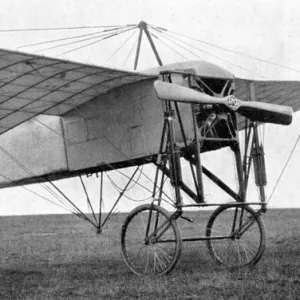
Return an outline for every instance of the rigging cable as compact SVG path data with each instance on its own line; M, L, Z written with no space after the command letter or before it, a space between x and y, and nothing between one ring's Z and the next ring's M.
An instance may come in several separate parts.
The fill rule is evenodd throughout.
M89 26L85 26L67 27L62 27L44 28L31 28L13 29L4 29L0 30L0 33L11 32L21 32L40 31L50 31L69 30L78 30L87 29L106 28L117 28L129 26L137 26L134 24L130 24L126 25L105 25Z
M123 33L127 32L136 28L136 26L134 27L132 27L128 29L124 29L124 30L117 33L112 34L104 36L104 37L99 40L92 42L76 48L72 49L68 51L66 51L57 55L58 56L59 56L82 49L83 48L85 48L94 44L98 43L103 40L110 38L114 36L119 35Z
M122 66L123 68L126 64L129 58L138 42L138 38L137 38L131 48L124 61Z
M300 135L299 135L293 148L292 149L292 150L283 168L277 181L267 202L268 203L271 199L278 184L288 164L293 154L300 139Z
M88 209L90 209L93 215L95 221L97 224L97 219L92 205L91 202L90 198L88 194L87 190L81 175L79 175L79 176L83 189L84 190L88 205Z
M125 39L127 40L124 40L122 44L114 51L108 59L108 61L109 61L119 52L121 48L125 46L130 39L138 32L136 31L134 31L130 36Z
M67 199L71 207L67 206L65 202L59 197L59 195L44 183L40 183L41 186L47 191L63 205L64 205L66 210L80 216L81 218L86 219L88 219L86 217L75 204L66 197L51 181L47 181L66 199ZM33 177L36 175L32 172L23 164L12 155L5 149L1 146L0 147L0 148L4 154L5 154L17 164L20 168ZM78 211L76 212L72 211L72 208L73 207L74 210L74 208ZM49 201L52 203L54 202Z
M151 35L155 38L166 47L174 52L182 58L186 60L188 60L185 56L178 51L173 48L170 46L165 42L157 36L155 34L151 33Z
M14 162L23 170L28 174L33 177L37 176L36 175L30 171L27 167L18 160L5 149L1 146L0 145L0 150ZM45 189L51 194L55 197L62 203L62 202L52 190L45 184L42 184L41 182L41 184L44 188Z
M224 47L202 40L185 35L180 33L157 26L148 23L148 27L150 27L160 32L174 35L190 40L200 43L228 52L248 58L254 60L269 64L282 68L290 70L295 72L300 73L300 70L295 68L277 63L269 60L263 59L231 49ZM64 27L42 28L30 28L8 29L4 29L0 30L0 33L23 32L46 31L56 31L73 30L77 30L96 29L103 28L115 30L120 29L125 27L136 26L136 24L128 24L126 25L104 25L86 26Z
M85 34L72 36L70 37L61 38L53 40L50 40L42 42L30 44L23 45L16 48L19 49L29 47L42 45L47 44L56 43L56 42L68 40L75 39L83 37L95 35L103 32L103 33L108 31L119 30L123 28L116 28L112 29L106 29L99 31Z
M177 42L176 42L171 39L167 37L162 35L159 31L153 28L156 32L158 34L162 37L163 37L179 47L183 49L197 57L203 60L203 58L199 55L192 51L181 45Z
M34 191L23 185L19 187L21 187L22 188L43 199L50 203L55 205L67 211L68 212L70 212L70 210L64 206L59 204L44 196L39 193ZM10 182L14 182L14 180L10 178L9 177L2 174L0 174L0 176L4 178Z
M133 29L136 27L129 27L131 28L121 29L119 30L115 33L101 31L97 36L86 38L79 40L66 43L60 44L55 46L47 47L49 48L44 48L38 51L38 52L45 51L62 47L74 44L79 43L96 39L102 37L102 39L101 40L106 38L120 34L124 32L126 32L131 29Z
M158 34L160 34L160 36L165 38L172 42L178 46L184 49L197 57L198 57L203 60L203 58L192 51L184 47L173 40L174 39L177 41L197 50L210 56L227 63L242 70L247 72L252 73L251 71L237 64L231 62L209 52L202 49L198 48L193 45L181 40L177 39L174 37L169 35L165 35L161 33L162 32L154 28L153 29L157 31ZM265 77L261 75L258 75L261 77L265 79Z
M240 55L247 58L258 61L273 65L281 68L288 69L295 72L300 73L300 70L291 67L276 63L275 62L264 59L263 59L256 57L234 50L230 49L211 43L201 40L184 35L173 31L168 30L164 28L154 26L149 24L151 27L155 28L164 32L168 32L191 40L196 41L203 44L219 49L225 51L235 54Z
M111 184L115 189L118 192L122 192L123 190L122 187L121 189L106 171L105 173ZM131 197L128 196L124 193L123 196L124 197L131 201L136 202L143 202L148 200L152 198L152 195L143 199L135 199ZM141 176L142 172L141 170L140 173L137 179L135 180L133 185L129 188L129 187L123 191L125 192L127 192L133 188L139 180Z
M113 182L115 187L118 192L119 190L119 192L123 190L123 188L120 188L113 180L108 174L108 172L106 172L107 178L108 176L111 181L112 182ZM144 166L143 164L140 171L139 169L139 174L136 180L138 182L143 172L143 166ZM128 188L125 190L127 191L131 190L136 184L136 182L133 182L133 185L130 187L129 185Z

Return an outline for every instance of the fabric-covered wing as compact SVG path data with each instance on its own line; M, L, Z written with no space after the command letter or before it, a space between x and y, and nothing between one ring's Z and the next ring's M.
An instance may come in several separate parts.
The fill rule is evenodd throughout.
M80 105L108 91L117 87L148 78L153 76L145 74L89 65L51 58L13 51L0 49L0 134L1 134L26 121L40 114L55 115L62 115Z
M254 88L255 97L255 101L284 105L292 107L294 112L300 111L300 81L252 81L241 79L235 79L235 96L242 100L250 100L250 95L249 86L251 82L253 82ZM239 120L239 128L242 129L246 118L241 117Z

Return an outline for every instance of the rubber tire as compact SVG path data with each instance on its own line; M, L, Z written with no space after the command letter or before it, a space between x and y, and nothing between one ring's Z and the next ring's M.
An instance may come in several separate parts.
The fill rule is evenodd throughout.
M152 204L145 204L138 207L131 211L125 220L122 226L121 235L121 245L122 255L125 262L129 269L134 273L138 275L162 275L167 274L171 272L175 266L180 256L182 248L182 241L180 231L178 226L176 220L170 218L170 213L165 209L159 206ZM172 228L175 238L175 250L174 254L171 259L163 270L155 272L156 271L149 273L145 273L135 267L131 262L129 258L129 254L126 245L127 232L130 224L139 214L152 210L152 216L154 212L155 212L162 216L167 220L164 222L170 222L170 228ZM128 235L128 239L130 238Z
M234 266L227 266L220 258L216 253L215 248L214 250L213 240L207 239L207 246L210 254L213 259L217 264L222 265L229 269L233 270L238 268L254 266L260 259L264 253L266 242L266 236L265 227L262 219L260 215L255 212L251 207L247 206L242 206L254 219L257 225L259 230L260 240L259 246L253 258L249 261L243 264L238 264ZM219 207L214 211L209 220L207 224L206 231L206 236L207 238L211 237L212 229L213 226L218 217L227 210L237 207L235 204L230 204L226 205L223 205ZM240 205L239 208L243 208Z

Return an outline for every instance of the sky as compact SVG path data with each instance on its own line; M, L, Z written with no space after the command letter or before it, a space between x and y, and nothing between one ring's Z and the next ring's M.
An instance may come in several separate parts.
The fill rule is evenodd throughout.
M298 14L300 7L299 1L235 0L200 0L180 1L135 0L120 1L44 0L10 1L0 0L1 7L0 16L0 30L28 28L52 28L82 26L137 24L142 20L148 23L194 39L195 50L185 53L187 59L204 59L226 68L237 76L246 78L288 80L300 80L300 62L299 58L300 42L300 19ZM290 127L265 125L265 147L268 176L269 174L267 193L270 195L294 145L299 135L300 117L299 113L294 115L294 121ZM126 61L126 57L132 45L129 31L124 37L107 40L58 57L95 65L110 66L129 69L133 67L133 55ZM48 41L78 34L84 34L92 31L48 31L0 32L0 47L50 56L55 56L62 52L62 48L39 51L49 45L24 47L29 44ZM43 200L22 188L1 189L0 211L1 215L50 213L65 212L58 207ZM300 145L295 151L270 202L270 207L300 207L300 178L298 168L300 164ZM183 59L180 55L162 44L159 40L155 40L164 63L169 63ZM145 42L142 46L143 55L140 60L139 71L158 65ZM73 179L61 183L70 194L77 195L78 183ZM216 160L226 164L222 158L225 153L214 153L204 159L213 167ZM120 210L127 210L137 204L126 200L120 205ZM118 46L124 42L128 38L128 45L111 57ZM212 187L208 187L208 194L215 198L219 195ZM219 46L218 48L197 42L196 39ZM92 179L89 183L92 189L95 184ZM39 191L39 186L28 187ZM236 55L232 51L243 53L244 55ZM106 199L106 206L110 207L110 202ZM117 181L118 174L112 174ZM231 51L225 51L220 48L230 49ZM228 177L225 171L223 177ZM249 57L260 58L255 60Z

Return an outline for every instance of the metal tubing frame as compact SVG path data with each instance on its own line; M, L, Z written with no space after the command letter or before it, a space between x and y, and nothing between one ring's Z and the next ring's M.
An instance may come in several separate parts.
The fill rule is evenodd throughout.
M256 122L250 122L252 123L253 133L253 140L251 150L251 152L254 147L257 148L259 147L259 143L258 128L257 130L258 123ZM266 200L265 189L263 185L259 185L260 197L260 201L264 204L261 208L262 213L263 212L266 212L267 208L266 207ZM255 101L255 95L254 86L253 82L250 82L249 85L249 91L250 99L251 101ZM249 171L250 173L250 168Z
M235 157L236 167L238 177L239 187L238 195L240 196L241 202L245 202L246 200L245 184L244 183L243 165L241 152L239 138L238 128L237 117L236 113L232 113L234 114L231 114L232 118L232 120L235 130L235 139L236 141L232 143L231 149L234 153ZM235 199L238 201L240 200Z
M97 232L99 233L101 232L102 216L103 197L103 172L101 172L100 181L100 186L99 203L99 216L98 221Z
M134 65L134 70L138 69L137 68L140 52L142 38L143 30L144 29L140 28L139 36L138 38L138 42L136 50L136 53Z
M257 128L257 124L251 123L248 129L246 127L245 142L245 152L244 161L242 158L238 134L237 117L235 112L230 113L232 123L235 130L235 137L231 139L226 139L230 144L230 149L234 152L239 184L238 193L233 190L219 178L201 164L201 140L211 140L211 138L206 138L199 135L193 104L191 104L192 108L194 131L196 146L196 152L194 156L182 154L183 156L190 164L195 166L196 170L196 180L194 180L197 195L183 182L180 169L180 162L176 161L175 156L175 146L176 144L173 125L173 113L171 101L165 101L165 119L161 142L159 155L166 155L167 152L170 157L170 169L156 162L153 163L157 166L157 174L160 169L164 175L170 178L175 189L175 206L179 208L195 206L201 207L200 203L205 203L203 193L204 193L202 177L202 172L212 181L236 201L242 203L246 202L246 193L251 165L251 155L247 166L247 151L251 145L250 150L259 143ZM192 205L186 206L182 203L182 199L180 193L180 189L192 198L196 203ZM185 146L187 146L185 134L179 110L176 102L174 102L175 108ZM171 72L163 72L163 80L171 82ZM164 153L163 151L163 143L166 130L167 132L169 149L167 145ZM264 188L260 187L263 191L260 191L262 203L264 204ZM252 92L250 87L250 96L253 102L254 89ZM215 138L216 142L225 140L224 138ZM157 180L156 179L154 189L156 189ZM251 132L253 136L251 144L251 134ZM209 203L204 206L210 206ZM254 204L260 205L259 202ZM192 173L195 178L195 173Z
M196 169L197 182L196 186L197 194L198 198L196 202L204 203L204 200L203 182L202 175L202 167L200 155L201 151L200 142L200 137L199 130L197 124L196 115L195 104L191 104L192 114L193 118L194 136L195 141L196 145L196 150L194 162Z
M179 148L175 141L175 136L173 124L174 120L174 113L172 109L171 102L172 101L166 101L165 104L165 110L166 108L165 115L165 120L167 124L168 134L168 138L167 149L169 148L168 154L170 155L169 161L170 165L170 177L175 190L175 196L176 206L181 205L182 203L182 199L180 191L180 182L182 182L181 169L180 160L179 162L180 157Z
M181 117L179 110L178 103L174 102L177 116L179 122L180 128L184 143L185 147L189 146L188 145L184 131L184 129ZM193 177L194 185L198 184L197 183L197 181L195 171L191 162L189 162L190 167L192 176Z
M141 21L138 26L139 30L140 30L138 39L138 43L137 45L135 59L134 66L134 70L136 70L137 69L140 53L142 38L143 32L145 33L147 38L149 42L153 52L160 67L161 65L162 67L162 61L155 46L154 42L149 31L147 27L148 26L146 22L142 21Z

